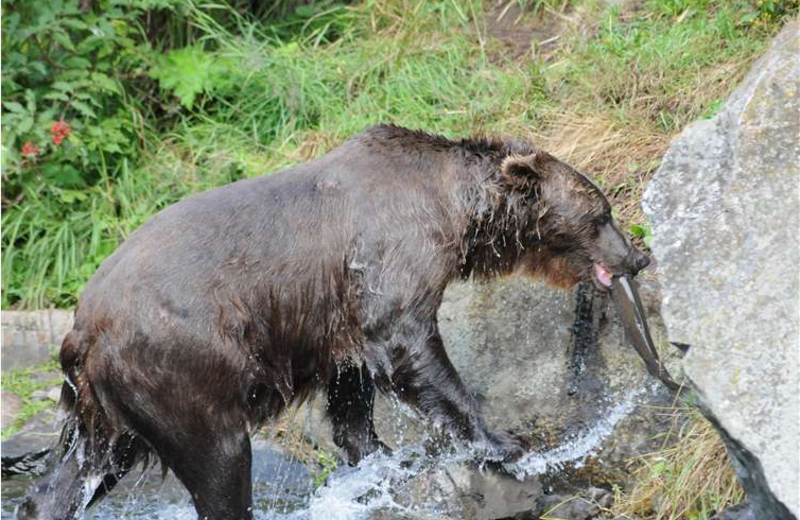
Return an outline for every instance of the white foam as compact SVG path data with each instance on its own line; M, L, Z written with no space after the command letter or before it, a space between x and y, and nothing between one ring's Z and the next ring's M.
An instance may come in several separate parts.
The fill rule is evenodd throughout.
M639 397L645 393L645 388L641 388L628 393L625 398L600 417L590 429L565 440L557 447L547 451L530 453L514 463L505 465L505 468L520 479L530 475L543 474L550 470L560 470L570 463L579 468L583 460L592 455L602 446L604 440L610 436L618 422L628 416L636 406Z

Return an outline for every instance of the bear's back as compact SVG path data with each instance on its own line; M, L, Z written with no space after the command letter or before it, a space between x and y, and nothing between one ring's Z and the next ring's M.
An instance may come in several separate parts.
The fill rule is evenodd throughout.
M251 293L255 287L288 287L298 290L314 287L321 270L339 269L347 256L360 243L379 240L396 241L408 230L393 223L403 212L414 213L424 198L439 198L437 182L424 168L432 162L405 134L395 135L392 128L374 127L318 159L268 176L242 180L189 197L161 211L136 231L102 264L81 295L78 318L96 319L97 313L136 316L149 321L166 313L192 321L191 327L219 312L220 300L227 301Z

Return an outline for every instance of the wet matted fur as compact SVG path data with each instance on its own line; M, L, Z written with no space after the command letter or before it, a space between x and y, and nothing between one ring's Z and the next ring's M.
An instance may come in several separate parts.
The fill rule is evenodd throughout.
M447 284L456 279L493 277L517 272L540 277L561 288L596 279L597 265L615 273L638 271L647 260L625 239L612 220L608 202L597 187L584 176L529 143L511 139L471 139L455 141L386 124L367 130L319 159L278 174L241 181L187 199L162 211L134 233L99 269L80 297L74 327L62 345L61 362L66 377L61 404L69 414L59 471L37 483L19 513L24 518L71 518L90 500L97 500L143 457L154 454L188 487L201 518L251 518L249 433L259 424L319 389L326 389L335 440L353 464L376 449L385 448L375 435L372 419L373 388L394 392L493 460L508 460L523 454L524 442L509 433L490 430L446 355L435 316Z

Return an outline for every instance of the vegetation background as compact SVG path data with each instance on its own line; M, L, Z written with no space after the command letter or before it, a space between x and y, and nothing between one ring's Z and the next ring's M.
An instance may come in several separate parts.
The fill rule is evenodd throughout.
M160 209L188 195L242 178L265 174L320 155L371 124L386 121L456 137L480 133L508 133L528 137L594 176L615 200L621 220L640 238L648 233L637 204L644 183L657 166L670 137L692 119L711 116L786 18L796 12L799 0L514 0L497 4L489 0L363 0L345 4L333 0L219 1L189 0L3 0L2 7L2 308L72 307L88 278L125 237Z
M329 0L48 0L2 0L2 309L73 307L82 288L103 260L135 229L162 208L193 193L247 177L263 175L322 154L373 123L389 122L455 137L488 132L525 136L594 177L613 199L619 219L640 242L648 243L649 229L639 208L640 195L672 136L693 119L712 116L783 23L798 12L798 0L360 0L345 3ZM653 514L655 518L698 518L741 497L715 435L703 422L676 421L676 432L686 449L670 447L642 463L642 486L623 499L626 514Z

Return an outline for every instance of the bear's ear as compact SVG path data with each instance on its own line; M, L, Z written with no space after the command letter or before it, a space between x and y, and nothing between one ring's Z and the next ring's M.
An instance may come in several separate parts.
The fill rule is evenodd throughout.
M505 158L501 166L501 177L505 185L511 190L531 192L539 182L543 180L549 172L548 163L555 159L545 151L538 151L532 154L524 156L516 155L510 155Z

